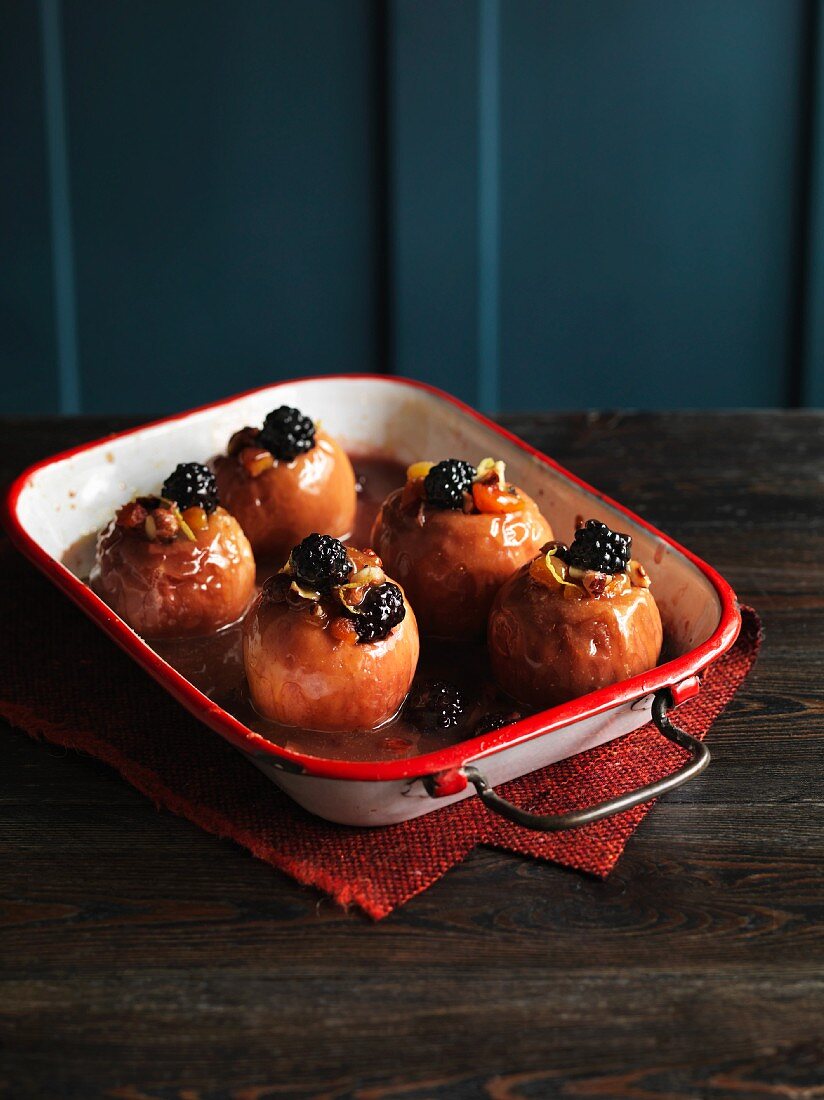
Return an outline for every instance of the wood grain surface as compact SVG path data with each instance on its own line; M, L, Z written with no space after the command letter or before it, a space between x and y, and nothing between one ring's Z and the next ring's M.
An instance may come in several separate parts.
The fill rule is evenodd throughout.
M701 777L663 799L633 839L607 882L495 851L478 850L434 887L377 926L289 880L241 851L154 807L98 762L0 730L0 1095L12 1097L108 1097L123 1100L262 1100L289 1096L374 1099L570 1097L697 1100L807 1100L824 1096L824 762L824 414L761 412L512 416L508 426L708 559L762 615L766 633L761 659L742 691L711 732L713 764ZM122 425L123 421L81 419L1 423L3 480L37 458Z

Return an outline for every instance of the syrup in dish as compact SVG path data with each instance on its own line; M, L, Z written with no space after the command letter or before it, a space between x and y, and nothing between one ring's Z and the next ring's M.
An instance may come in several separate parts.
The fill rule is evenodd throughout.
M491 614L488 644L473 632L457 641L424 636L417 668L408 696L399 713L368 732L336 732L332 721L323 732L283 725L262 716L252 703L243 660L244 620L209 635L185 638L146 638L146 643L196 687L240 721L275 744L303 754L352 761L378 761L413 757L498 729L526 715L637 673L635 662L650 668L660 660L661 626L642 565L629 559L631 539L592 519L577 530L572 548L550 540L500 590ZM356 511L349 544L357 550L370 546L383 521L378 518L382 504L402 490L409 493L408 471L392 460L363 456L352 459L356 489ZM647 616L641 651L624 603ZM66 551L63 562L79 576L77 565L93 534ZM279 567L258 562L257 592ZM455 537L474 535L463 515L457 514ZM475 559L470 544L455 566ZM254 609L244 618L254 634ZM334 718L334 707L327 704L323 719ZM418 520L421 528L430 520L424 509ZM450 459L446 466L465 465Z
M329 733L282 726L263 718L252 706L244 673L242 650L242 622L238 622L216 633L195 638L145 639L148 645L195 686L234 717L275 744L304 754L351 761L379 761L405 758L440 749L512 721L524 712L494 684L485 643L423 639L420 659L409 697L400 714L379 728L365 732ZM356 548L368 547L372 528L382 502L393 491L403 487L406 479L405 468L394 461L373 457L352 457L357 487L357 504L354 528L349 542ZM63 561L70 569L88 555L88 546L96 536L90 534L66 552ZM257 583L260 587L274 570L263 566L258 568Z

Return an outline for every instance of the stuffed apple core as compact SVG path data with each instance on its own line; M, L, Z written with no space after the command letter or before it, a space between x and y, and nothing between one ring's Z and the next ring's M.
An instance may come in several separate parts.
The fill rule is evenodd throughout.
M318 425L298 410L282 405L267 415L262 428L245 427L232 436L226 454L215 457L213 464L221 499L243 527L257 557L281 564L285 561L291 548L313 531L322 530L336 537L348 537L354 528L357 497L355 475L350 460L339 444Z
M506 482L504 463L488 458L475 467L461 460L452 459L437 463L418 462L408 468L406 486L387 496L373 526L372 543L390 571L404 587L424 634L448 638L471 639L483 637L491 604L498 590L516 569L533 558L540 546L552 538L552 529L534 501L522 490Z
M550 542L532 562L523 566L499 591L489 616L488 646L492 670L500 687L526 707L541 708L553 706L652 669L659 660L663 638L661 618L643 565L630 557L631 537L612 531L597 520L590 520L576 535L572 547Z
M381 559L371 550L358 551L327 535L311 534L292 549L285 567L266 582L244 624L243 653L249 693L256 710L267 719L280 724L331 733L375 730L398 713L414 679L419 653L419 640L415 616L401 589L383 570Z
M179 465L164 484L161 495L142 496L124 504L98 537L95 558L89 585L137 632L149 638L199 636L219 630L242 617L252 597L255 583L255 563L250 545L238 522L218 502L215 480L209 468L193 462Z

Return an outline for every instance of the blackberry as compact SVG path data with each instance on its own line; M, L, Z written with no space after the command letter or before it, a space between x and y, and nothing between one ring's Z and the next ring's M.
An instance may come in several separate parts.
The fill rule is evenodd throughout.
M298 456L311 450L315 443L315 429L313 421L295 408L283 405L274 410L267 415L258 437L258 443L279 460L290 461Z
M193 506L199 506L208 514L214 512L219 503L217 484L213 473L204 465L197 463L183 463L178 465L164 483L162 489L162 496L168 500L174 501L181 511Z
M450 459L439 462L430 469L424 480L424 488L426 499L430 504L449 509L462 509L464 502L464 494L471 491L472 482L476 474L476 468L462 460Z
M464 699L459 689L454 685L444 681L434 680L424 682L416 687L410 695L405 708L405 715L416 725L425 729L437 728L445 729L459 725L465 708Z
M509 713L489 713L482 716L477 720L474 730L475 735L480 735L494 732L519 720L520 714L511 712Z
M337 539L327 535L312 533L306 537L291 551L291 562L297 579L308 588L323 591L342 583L346 580L351 568L344 545Z
M402 594L400 588L392 582L385 582L368 589L358 608L358 613L353 617L360 644L384 639L396 625L404 620L406 612Z
M600 521L589 519L585 526L577 530L573 543L565 555L565 560L569 566L580 569L612 574L625 570L630 558L632 541L631 536L613 531Z

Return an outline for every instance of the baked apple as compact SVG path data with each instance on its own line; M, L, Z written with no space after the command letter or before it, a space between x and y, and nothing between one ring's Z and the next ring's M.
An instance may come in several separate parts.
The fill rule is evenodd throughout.
M293 549L285 566L265 583L244 625L243 658L251 699L257 711L272 722L324 732L353 732L375 729L388 721L400 710L414 677L419 654L419 639L415 617L400 587L388 578L376 553L349 548L330 536L313 533Z
M349 537L354 527L356 504L356 481L351 462L340 446L308 417L295 408L282 406L268 414L261 429L246 427L233 435L228 446L228 453L214 458L213 464L221 500L242 526L257 557L282 565L292 547L313 531L321 530L341 538Z
M533 500L523 491L506 482L504 463L488 458L476 468L463 461L451 459L437 463L420 462L408 467L406 485L386 498L374 524L371 542L391 573L404 586L424 634L463 639L483 637L490 607L497 591L519 566L532 559L540 546L552 538L552 530Z
M498 592L488 620L488 646L492 670L500 688L531 709L553 706L652 669L659 660L663 635L660 614L650 588L649 578L640 562L631 559L631 538L591 519L577 531L572 547L550 542L532 562L522 567Z
M239 619L252 599L255 583L255 564L250 544L237 521L218 502L215 478L208 468L196 463L180 464L163 485L161 496L142 496L122 506L98 537L95 562L90 577L91 587L137 632L149 638L197 636L213 632Z

